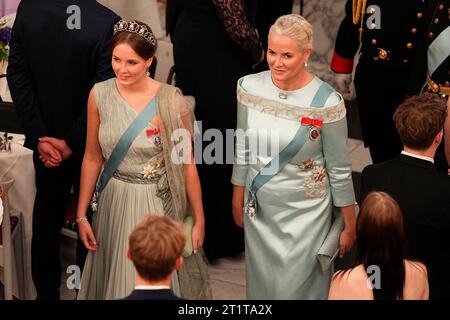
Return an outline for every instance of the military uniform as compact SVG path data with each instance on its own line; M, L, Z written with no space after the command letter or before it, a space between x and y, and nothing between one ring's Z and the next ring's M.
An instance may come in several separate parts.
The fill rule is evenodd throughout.
M368 0L364 12L370 11L361 17L361 21L355 24L353 20L353 11L352 4L358 0L348 0L346 6L346 16L342 22L337 36L334 55L330 66L333 71L339 73L351 73L353 68L353 61L361 42L360 55L354 81L358 102L361 124L365 145L369 147L373 162L378 163L395 157L402 150L402 145L398 136L392 117L396 107L404 100L406 96L419 93L422 80L418 79L421 75L413 72L413 67L416 56L417 47L424 24L424 0ZM374 25L367 26L367 21L372 22L372 16L380 14L381 25L379 29ZM377 5L381 12L377 12L378 8L371 5Z

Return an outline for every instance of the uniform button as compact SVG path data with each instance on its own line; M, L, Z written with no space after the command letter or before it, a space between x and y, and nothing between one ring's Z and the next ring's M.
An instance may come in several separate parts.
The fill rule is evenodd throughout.
M372 45L376 45L377 43L376 39L372 39L371 41Z
M423 15L420 11L418 14L417 12L417 18L420 19L421 19Z
M411 29L411 32L414 34L418 33L417 32L417 30L418 29L415 28Z
M432 83L431 86L431 90L436 93L439 92L439 85L435 83Z
M408 63L408 59L404 59L403 62L404 63Z
M428 36L431 38L433 37L433 32L429 32Z
M383 60L387 59L388 55L388 52L387 51L383 49L379 49L379 58L381 58Z
M408 49L412 49L413 47L413 45L410 41L408 44L407 42L407 47Z
M434 21L435 24L438 24L439 23L439 19L437 18L435 18Z
M371 28L372 30L376 28L376 24L375 23L371 23Z

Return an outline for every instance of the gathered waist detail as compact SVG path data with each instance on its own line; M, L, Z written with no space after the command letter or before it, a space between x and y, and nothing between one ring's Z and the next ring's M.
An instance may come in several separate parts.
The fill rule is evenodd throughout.
M113 175L113 177L119 180L130 183L143 184L153 184L157 183L160 177L155 175L154 177L149 177L145 178L143 173L139 173L125 172L118 170L116 170Z

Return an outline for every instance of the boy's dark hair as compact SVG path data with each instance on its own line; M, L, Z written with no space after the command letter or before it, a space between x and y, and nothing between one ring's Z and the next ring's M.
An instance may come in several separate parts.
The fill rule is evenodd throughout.
M437 135L443 128L447 114L445 101L435 94L429 93L408 98L398 107L393 116L398 133L404 146L419 150L423 150L429 148Z
M149 215L137 226L131 234L129 240L129 247L131 259L133 262L139 275L146 280L153 281L159 281L169 276L174 269L176 261L181 255L186 242L183 228L180 222L174 220L167 217L154 215Z

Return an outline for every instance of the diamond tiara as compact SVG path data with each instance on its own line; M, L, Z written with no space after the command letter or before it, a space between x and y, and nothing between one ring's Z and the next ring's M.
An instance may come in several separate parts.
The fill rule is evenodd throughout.
M114 35L119 32L124 31L134 33L140 36L146 40L147 42L153 46L156 45L156 39L151 30L147 26L143 25L140 24L135 21L134 20L129 22L122 20L121 20L115 24L114 29Z

